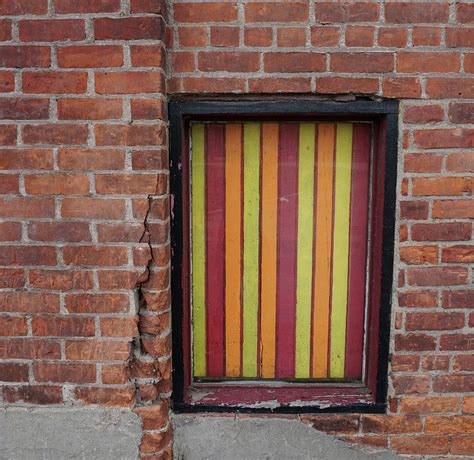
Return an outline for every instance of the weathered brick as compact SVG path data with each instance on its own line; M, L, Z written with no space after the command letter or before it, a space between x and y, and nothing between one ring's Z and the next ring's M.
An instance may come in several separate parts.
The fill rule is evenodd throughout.
M100 68L119 67L123 65L123 55L122 46L116 45L105 45L101 46L91 45L76 45L74 46L60 46L57 50L57 58L59 67L66 68Z
M34 42L79 41L85 39L85 24L84 20L76 19L44 19L40 20L23 20L19 21L19 33L20 41L25 42Z

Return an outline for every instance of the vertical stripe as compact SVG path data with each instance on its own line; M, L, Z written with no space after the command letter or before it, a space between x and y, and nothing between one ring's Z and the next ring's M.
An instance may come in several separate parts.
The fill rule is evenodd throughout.
M295 332L296 276L297 202L298 168L298 150L299 126L295 124L282 124L280 128L279 152L278 191L278 239L277 248L278 252L277 285L277 325L276 378L293 378L295 370Z
M346 355L345 370L345 378L361 380L362 374L362 367L365 299L366 274L368 215L369 177L370 155L370 124L355 124L353 132L352 171L351 203L350 218L350 232L349 283L347 321Z
M225 160L224 127L219 125L209 125L207 129L206 146L206 259L206 308L207 328L206 332L207 342L207 371L209 377L221 377L225 375L224 368L224 314L225 296L224 284L225 268L224 264L225 248Z
M204 124L193 125L191 134L192 144L192 169L191 174L192 188L191 192L192 218L192 299L193 343L193 365L194 377L206 377L206 322L205 299L205 181Z
M310 378L311 327L312 285L313 251L314 191L314 185L315 123L302 123L300 125L298 179L298 220L297 253L297 276L296 299L296 353L295 378Z
M333 264L330 347L330 378L340 378L344 377L347 299L348 277L349 228L351 185L352 145L352 125L348 123L337 123L336 148L335 206L334 219Z
M257 377L257 353L258 311L259 295L258 291L259 267L259 212L260 146L260 123L245 123L244 128L244 220L243 299L243 377Z
M261 378L275 378L276 319L276 295L277 257L276 250L278 195L278 124L262 124L262 156L261 237L261 359Z
M226 319L226 377L236 377L240 375L241 348L241 163L242 157L241 134L242 126L238 124L227 124L226 129L226 170L225 174L226 184L226 223L225 227L226 255L225 259L226 267L225 297Z
M328 374L327 366L328 362L329 328L330 294L332 247L333 203L334 153L335 124L318 124L317 156L316 203L315 236L315 248L314 255L315 259L313 303L314 301L313 318L313 378L327 378Z

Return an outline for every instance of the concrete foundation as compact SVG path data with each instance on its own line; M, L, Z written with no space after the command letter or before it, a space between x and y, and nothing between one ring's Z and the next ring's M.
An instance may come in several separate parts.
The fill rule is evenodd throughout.
M47 408L0 408L0 459L28 460L41 459L53 460L58 459L137 459L141 437L141 419L130 410L122 409L90 407L84 408Z
M259 418L237 419L230 417L223 417L187 415L173 415L174 439L174 458L181 460L196 460L200 459L217 460L283 459L281 460L296 459L361 460L366 459L397 459L397 455L384 451L368 451L350 446L330 436L316 431L309 426L297 420L281 419L272 418L268 419Z

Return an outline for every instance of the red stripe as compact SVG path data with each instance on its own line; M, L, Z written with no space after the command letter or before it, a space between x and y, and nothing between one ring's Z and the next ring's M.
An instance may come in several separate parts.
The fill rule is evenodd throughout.
M277 274L277 308L276 317L277 321L276 330L277 343L276 348L276 378L294 378L295 370L296 302L296 265L297 243L297 212L298 168L299 128L298 124L288 124L280 126L279 153L278 191L278 225L277 259L278 263Z
M346 345L345 378L361 380L362 375L362 366L366 273L367 247L368 212L369 174L370 154L370 124L354 124L353 131L351 202L350 227L349 276Z
M224 127L217 125L211 125L207 127L206 146L206 290L207 354L207 371L209 377L220 377L225 375L225 350L224 325L225 288L224 284L225 274L225 160Z

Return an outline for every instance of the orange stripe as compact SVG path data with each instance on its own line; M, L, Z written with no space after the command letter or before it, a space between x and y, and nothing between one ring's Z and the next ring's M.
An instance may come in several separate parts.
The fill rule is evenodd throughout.
M277 244L276 240L277 230L278 160L278 137L279 129L277 124L263 124L262 131L262 178L261 205L262 209L261 224L261 374L262 378L274 378L275 372L276 328L276 291L277 261L276 252Z
M318 134L317 190L316 195L316 229L314 295L313 338L313 378L326 378L328 374L328 351L330 295L332 230L333 198L334 148L335 124L320 124Z
M225 167L226 181L226 222L225 226L226 258L225 302L226 316L226 377L237 377L241 375L240 365L241 361L241 241L241 148L241 124L227 124L226 129L226 163Z

